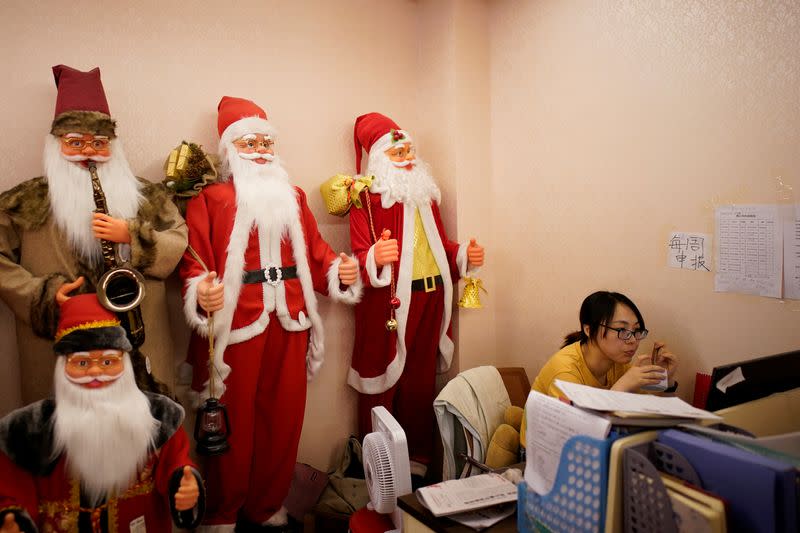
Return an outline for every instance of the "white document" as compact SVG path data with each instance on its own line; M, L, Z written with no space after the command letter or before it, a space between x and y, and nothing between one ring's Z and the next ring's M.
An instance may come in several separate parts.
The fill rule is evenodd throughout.
M600 411L613 412L636 413L644 415L655 415L669 417L679 417L712 420L721 420L721 417L710 412L694 407L677 397L665 397L647 394L643 394L606 390L568 382L556 380L555 385L578 407Z
M531 489L542 495L547 494L552 488L557 474L562 449L567 440L574 436L583 435L598 439L606 439L612 424L606 419L571 406L557 399L531 390L526 403L526 455L525 480Z
M711 259L712 241L710 235L703 233L671 232L669 240L667 244L667 266L680 269L694 271L711 272Z
M788 213L785 219L784 234L784 297L792 299L800 299L800 204L796 204L787 208Z
M493 473L488 473L461 479L451 480L420 488L416 492L417 497L422 504L429 509L434 516L445 516L478 509L502 503L515 502L517 498L517 489L516 485L499 474Z
M777 205L738 205L718 207L715 212L716 232L716 257L715 292L737 292L778 298L782 297L783 265L783 226Z
M446 516L450 519L478 531L488 528L501 521L507 517L512 515L516 509L516 503L507 503L467 512Z
M740 366L737 366L735 369L722 378L718 380L715 387L723 393L727 393L727 388L742 382L745 381L745 378L742 371Z

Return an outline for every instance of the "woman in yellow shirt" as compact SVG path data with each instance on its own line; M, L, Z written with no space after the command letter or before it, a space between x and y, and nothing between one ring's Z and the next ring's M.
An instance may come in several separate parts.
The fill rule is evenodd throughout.
M617 292L599 291L587 296L582 304L579 314L581 329L567 335L561 349L548 360L535 379L531 390L559 398L565 397L555 384L555 379L606 389L628 392L640 392L642 387L655 385L661 382L666 371L668 379L668 387L665 392L674 392L678 385L673 379L678 363L678 358L668 350L664 343L656 341L651 354L636 354L640 343L648 334L643 317L634 303L626 296ZM520 439L524 447L524 424Z

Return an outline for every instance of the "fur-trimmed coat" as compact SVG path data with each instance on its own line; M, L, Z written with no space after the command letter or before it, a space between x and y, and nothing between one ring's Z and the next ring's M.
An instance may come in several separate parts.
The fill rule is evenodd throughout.
M40 177L24 182L0 195L0 298L11 308L17 323L17 341L20 357L23 402L27 403L47 397L51 389L54 362L52 341L58 321L55 293L62 284L83 275L87 280L80 292L92 292L102 273L102 265L95 269L76 257L51 214L47 181ZM147 339L140 350L151 359L153 375L172 387L175 363L164 281L175 268L187 245L187 229L183 219L161 185L140 179L142 199L136 218L128 221L131 238L131 265L145 276L145 297L141 306Z
M341 260L322 237L302 189L294 187L298 207L288 228L260 227L250 215L237 208L234 179L205 187L187 206L186 218L189 229L189 244L202 263L187 249L179 272L184 282L184 312L194 331L187 360L194 368L193 389L208 391L208 343L206 339L208 323L205 313L197 303L197 286L205 277L207 271L215 271L225 287L223 309L214 313L215 345L215 364L219 377L223 382L232 370L224 361L225 350L228 345L248 340L264 332L273 313L285 331L311 330L306 362L309 380L316 374L323 362L324 338L322 322L318 312L315 291L346 303L355 303L361 295L361 280L346 289L339 285L338 270ZM241 283L244 272L271 267L296 267L297 278L282 280L274 286L267 283ZM224 391L223 383L215 383L218 396Z
M0 517L12 511L22 531L47 531L70 532L85 531L78 527L81 502L79 482L68 474L64 455L53 457L53 417L55 405L53 400L47 399L18 409L0 420ZM183 528L195 526L201 517L202 503L196 509L178 513L174 508L174 494L180 484L184 465L191 466L201 492L200 502L204 501L204 487L202 479L189 457L189 440L181 425L184 415L183 407L163 396L147 393L152 415L159 423L152 453L135 481L121 497L109 501L104 516L103 532L128 532L132 522L143 516L148 531L172 531L171 515L180 516Z
M353 355L347 383L361 393L376 394L384 392L397 383L404 369L406 356L406 337L416 332L406 332L409 313L421 313L421 309L410 308L414 247L415 207L407 204L395 203L382 195L366 191L361 193L362 207L350 209L350 230L352 251L360 261L362 276L366 285L362 301L355 308L356 325ZM446 372L451 364L454 346L450 336L453 285L462 276L468 274L467 267L466 246L450 240L445 233L437 203L433 201L419 209L420 217L430 248L443 280L441 293L444 300L444 310L439 334L437 368L438 372ZM390 315L392 271L389 265L378 269L374 261L374 237L379 237L384 229L390 229L392 238L397 238L400 256L399 265L395 267L395 290L401 304L394 314L398 324L396 331L387 331L384 324Z

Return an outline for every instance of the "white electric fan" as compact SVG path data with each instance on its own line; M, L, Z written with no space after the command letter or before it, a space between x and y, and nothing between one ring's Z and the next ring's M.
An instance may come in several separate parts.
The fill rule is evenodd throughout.
M373 432L366 435L363 442L362 452L366 483L370 498L369 508L381 514L391 514L392 521L396 529L391 531L398 532L402 529L400 510L397 506L397 498L411 492L411 481L409 457L406 437L403 429L385 407L379 406L372 409L372 426Z

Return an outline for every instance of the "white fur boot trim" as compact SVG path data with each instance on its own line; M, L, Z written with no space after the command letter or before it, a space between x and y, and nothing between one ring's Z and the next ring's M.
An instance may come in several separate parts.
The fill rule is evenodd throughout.
M222 524L218 525L202 525L198 527L195 531L197 533L233 533L235 530L235 524Z
M274 513L267 521L263 522L263 526L280 526L288 524L288 510L282 506L279 510Z

